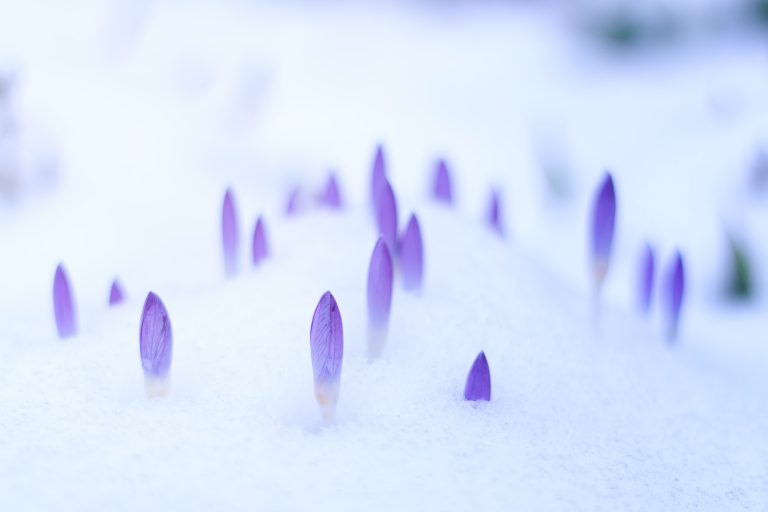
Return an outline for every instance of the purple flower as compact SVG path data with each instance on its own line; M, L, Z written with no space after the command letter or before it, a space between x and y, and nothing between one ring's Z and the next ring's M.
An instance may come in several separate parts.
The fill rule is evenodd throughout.
M269 252L263 219L263 217L259 215L254 231L252 245L252 261L254 265L258 265L269 256Z
M112 306L118 305L124 302L125 298L125 295L121 285L117 278L115 278L112 283L110 291L109 300L109 305Z
M300 196L300 192L298 188L293 188L290 193L286 205L285 212L287 216L293 216L298 212L299 208Z
M488 213L488 224L493 229L501 236L503 236L504 232L501 219L501 213L500 196L497 190L493 189L491 195Z
M338 209L342 207L342 201L340 192L336 177L334 173L330 173L323 192L319 199L319 203L333 209Z
M386 167L383 146L379 145L377 147L374 159L372 171L371 188L371 199L375 214L378 213L379 209L378 203L385 184L387 180L386 175Z
M613 240L616 210L616 201L613 180L610 173L606 173L599 188L594 204L592 223L592 259L594 278L597 289L600 288L609 268L612 244Z
M676 251L673 262L667 273L666 280L666 289L668 324L668 338L671 343L677 336L681 309L684 296L685 279L684 274L684 266L682 256L679 251Z
M447 165L444 160L441 159L437 161L436 166L433 192L434 198L440 202L444 202L449 204L453 202L451 181Z
M423 246L420 226L416 215L412 214L407 225L405 232L400 241L400 258L404 287L407 290L418 290L422 287L423 273Z
M651 306L653 286L655 266L655 261L653 248L647 243L643 250L640 263L639 276L639 306L641 311L646 315L649 311Z
M392 297L393 266L389 249L384 239L380 237L376 244L371 257L368 274L367 291L368 321L368 353L370 361L378 358L382 350L387 336Z
M390 248L396 248L398 225L397 215L398 216L396 199L392 188L389 182L385 180L378 203L377 223L379 234L385 241Z
M315 394L326 422L332 422L339 393L339 387L343 355L343 327L340 312L336 301L330 292L325 292L321 298L315 310L312 320L310 331L310 347L314 379Z
M172 358L173 338L171 325L167 311L161 299L154 293L150 291L144 304L140 324L140 353L148 397L162 396L167 393L168 386L167 377L169 373Z
M491 383L489 367L485 354L481 351L476 358L469 372L465 385L464 396L465 400L471 401L484 400L489 401L491 398Z
M228 187L224 197L222 209L222 242L226 277L232 277L239 271L238 253L239 245L238 226L236 209L232 190Z
M53 295L54 313L58 334L61 339L67 338L73 336L77 333L77 327L75 307L68 277L63 264L59 264L55 272L53 288Z

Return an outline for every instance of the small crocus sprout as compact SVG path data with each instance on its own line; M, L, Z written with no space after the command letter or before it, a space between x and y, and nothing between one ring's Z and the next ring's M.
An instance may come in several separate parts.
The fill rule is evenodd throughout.
M381 193L387 180L386 175L386 166L383 145L378 145L376 151L372 168L371 191L371 197L374 213L378 213L379 209L378 204Z
M118 305L125 301L125 294L119 281L116 277L112 283L110 290L109 299L109 305L110 307Z
M368 356L370 362L379 357L383 349L387 337L392 298L393 272L393 264L388 245L381 236L376 244L371 257L368 274L367 289L368 323Z
M655 262L654 251L650 244L646 244L643 249L640 262L639 273L638 299L640 311L644 314L648 314L651 306L655 268Z
M499 236L504 236L504 231L501 219L501 201L499 192L494 188L491 193L487 218L489 226L498 233Z
M684 266L682 256L678 250L675 255L672 263L668 270L666 278L667 317L668 326L668 339L671 343L676 339L679 328L680 314L684 296L685 279L684 272Z
M266 237L265 224L262 216L259 216L254 230L252 244L252 261L254 265L258 265L269 256L269 250Z
M339 388L343 356L343 327L340 312L335 299L330 292L326 292L320 299L313 316L310 331L310 348L314 379L315 395L321 410L324 421L328 424L333 423L339 395Z
M729 235L728 240L729 250L730 266L727 278L725 292L728 297L739 300L746 300L751 298L754 293L754 278L752 268L752 262L749 256L748 246L743 241L732 235Z
M337 179L334 173L330 173L323 192L319 198L320 204L332 209L340 209L342 206L342 200Z
M423 277L423 244L419 222L415 214L412 214L400 242L399 255L403 278L404 289L411 291L416 291L421 289Z
M446 162L442 158L436 162L433 195L436 200L449 204L453 202L452 186L450 176Z
M384 240L390 248L396 247L398 228L398 215L396 198L390 183L385 180L378 203L377 224L379 234Z
M489 401L491 398L491 381L489 367L485 354L482 350L476 358L469 372L466 382L464 392L464 399L468 401L475 401L482 400Z
M231 277L237 274L239 267L238 255L239 249L239 241L237 216L233 193L231 188L227 188L224 198L222 209L222 243L225 267L225 273L227 277Z
M285 213L288 216L292 216L299 212L300 204L300 190L297 188L293 188L290 193L286 204Z
M609 269L615 222L616 210L616 200L613 180L610 173L606 173L604 176L595 198L592 221L592 253L593 277L596 291L600 289Z
M165 396L169 388L169 374L172 357L173 341L172 328L166 308L160 298L155 293L150 292L145 301L140 323L140 355L145 378L146 393L149 398Z
M53 291L53 297L54 313L58 334L61 339L72 337L77 333L77 326L75 306L68 277L63 264L59 264L56 269L54 278Z

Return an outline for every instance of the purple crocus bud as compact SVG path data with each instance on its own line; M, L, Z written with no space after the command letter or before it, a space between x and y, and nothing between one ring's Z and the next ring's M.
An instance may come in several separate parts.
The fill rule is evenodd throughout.
M53 294L54 314L59 338L64 339L73 336L77 333L77 326L75 306L67 274L64 268L63 264L59 264L55 272L53 288Z
M264 224L263 217L259 215L254 231L252 245L252 261L254 265L258 265L269 256L269 252Z
M154 293L150 292L145 301L140 323L140 355L145 378L146 390L149 398L167 395L169 385L168 378L172 358L173 338L171 325L167 311L161 299Z
M436 200L449 204L453 202L451 180L446 162L442 159L439 159L436 164L433 194Z
M672 264L668 271L666 279L666 289L668 324L668 338L670 342L674 341L677 336L681 309L684 296L685 279L684 274L684 266L682 256L679 251L676 251Z
M422 287L423 273L423 246L421 232L419 222L415 214L412 214L400 242L400 252L399 254L404 286L406 290L418 290Z
M597 291L599 290L609 269L612 244L613 240L616 210L616 201L613 180L610 173L606 173L599 188L594 204L592 223L592 253L593 275Z
M118 305L124 302L125 296L123 289L120 283L116 277L112 283L110 291L109 300L109 305L112 306Z
M335 299L330 292L325 292L321 298L315 310L312 320L310 331L310 347L314 379L314 385L316 398L320 406L323 417L326 423L332 423L339 394L339 387L343 355L343 327L340 312Z
M494 229L502 238L504 234L501 218L501 202L499 193L496 189L492 190L491 195L488 213L488 223L492 229Z
M285 212L287 216L293 216L298 212L299 208L300 196L300 192L298 188L293 188L290 193L286 205Z
M236 209L232 189L228 188L224 197L222 209L222 242L226 277L232 277L239 271L238 253L239 245L238 226Z
M378 203L385 184L387 180L386 175L386 167L383 146L379 145L377 147L374 159L372 171L371 190L371 197L375 214L379 211Z
M491 398L491 383L489 367L485 354L481 351L476 358L470 370L465 384L464 395L465 400L472 401L482 400L489 401Z
M319 199L320 204L324 205L332 209L338 209L342 207L341 195L335 174L331 173L328 178L323 192Z
M396 248L398 225L397 215L398 216L396 199L390 183L385 180L378 203L377 223L379 234L384 240L390 248Z
M368 274L367 291L368 321L368 356L371 361L377 359L380 355L387 337L392 298L393 268L392 260L388 246L384 239L380 237L376 244L371 257Z
M655 267L654 251L650 244L646 244L643 250L641 257L639 273L639 307L642 313L648 314L651 305Z

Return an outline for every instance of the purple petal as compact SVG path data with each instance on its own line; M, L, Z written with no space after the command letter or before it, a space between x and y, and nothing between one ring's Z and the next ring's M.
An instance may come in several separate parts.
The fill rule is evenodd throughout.
M685 279L684 274L684 266L682 256L678 250L675 254L673 262L667 273L666 287L668 323L668 337L671 342L676 338L678 332L680 315L684 294Z
M481 351L475 360L470 370L466 381L464 393L464 399L470 401L485 400L487 401L491 399L491 383L489 367L485 354Z
M289 216L295 215L299 211L300 193L299 188L295 188L291 190L289 195L285 210L286 215Z
M326 292L321 298L315 310L312 320L310 331L310 347L314 379L315 394L324 418L327 423L332 422L339 393L339 386L343 356L343 327L340 312L334 298L330 292Z
M398 228L396 199L390 183L385 180L378 203L377 223L379 234L385 241L390 248L396 247Z
M501 213L500 196L497 190L493 189L491 195L488 214L488 222L491 228L495 230L500 236L504 236L504 232L501 220Z
M63 339L73 336L77 333L76 313L68 277L63 264L59 264L55 272L53 288L53 294L54 312L57 329L59 337Z
M154 293L150 291L144 304L140 324L140 352L143 370L146 376L155 379L163 379L169 374L172 356L173 337L171 325L167 311L160 298Z
M320 203L333 209L338 209L342 207L341 195L335 174L331 173L328 178L325 188L320 198Z
M415 214L412 214L400 242L400 260L404 286L405 290L417 290L421 288L423 277L423 246L421 232L419 222Z
M595 283L599 289L608 271L614 232L616 209L616 201L613 180L610 173L606 173L601 184L595 199L592 222L592 260Z
M433 194L435 199L441 202L449 203L453 202L451 181L447 165L444 160L441 159L436 162L436 165Z
M125 298L124 292L120 283L117 279L114 279L111 286L109 298L109 305L112 306L118 305L124 302Z
M646 314L649 312L652 300L652 296L655 267L655 261L653 248L647 243L643 250L640 263L639 280L639 306L641 311Z
M376 151L372 169L371 190L371 198L374 210L374 212L378 212L379 208L378 203L385 184L387 180L386 175L386 166L383 145L378 145Z
M265 228L262 216L259 216L254 231L252 245L252 261L254 265L257 265L269 256L269 251L266 237Z
M227 277L232 277L239 271L238 257L239 241L237 216L232 189L228 188L225 194L222 209L222 242L225 266L225 273Z
M375 359L380 354L387 335L392 299L393 266L389 249L384 239L380 237L377 242L371 257L368 274L367 291L369 350L369 359Z

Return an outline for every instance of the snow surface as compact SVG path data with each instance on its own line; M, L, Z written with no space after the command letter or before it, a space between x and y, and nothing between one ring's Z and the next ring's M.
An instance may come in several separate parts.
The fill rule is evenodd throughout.
M724 303L718 294L724 262L724 226L743 232L758 263L768 258L767 205L746 192L747 165L768 135L768 90L764 43L748 37L730 36L623 59L585 44L550 7L527 4L254 4L239 2L91 2L71 6L36 1L14 6L0 21L0 56L18 69L18 96L25 137L47 163L55 155L56 181L36 179L36 159L25 160L23 190L0 214L0 510L361 510L705 510L764 509L768 504L768 345L768 305L762 296L744 307ZM382 362L365 362L365 281L375 234L367 203L370 166L376 142L384 141L403 226L411 210L419 213L425 242L425 288L420 296L395 289L389 341ZM649 322L633 312L636 261L646 238L657 245L663 269L676 246L683 250L690 279L679 343L671 348L663 341L657 313ZM324 428L313 396L308 334L313 309L324 290L334 292L344 321L345 354L336 427ZM597 324L586 258L586 226L593 187L607 165L615 172L618 200L617 245ZM145 399L138 350L139 313L147 291L156 291L169 308L175 339L171 394L164 400ZM240 213L243 265L257 214L265 214L273 257L261 267L225 281L219 240L220 205L226 187L232 184ZM56 340L50 293L57 262L66 264L76 295L82 333L68 342ZM445 154L453 168L458 204L452 209L431 204L426 197L433 158ZM480 349L489 357L493 401L474 405L461 400L465 375ZM560 201L549 195L539 165L541 146L561 153L570 195ZM347 206L341 213L316 210L311 204L330 168L337 169ZM482 223L491 185L503 190L508 239L502 241ZM108 286L119 275L130 299L120 308L107 310ZM282 215L289 190L301 185L305 209L293 219Z

